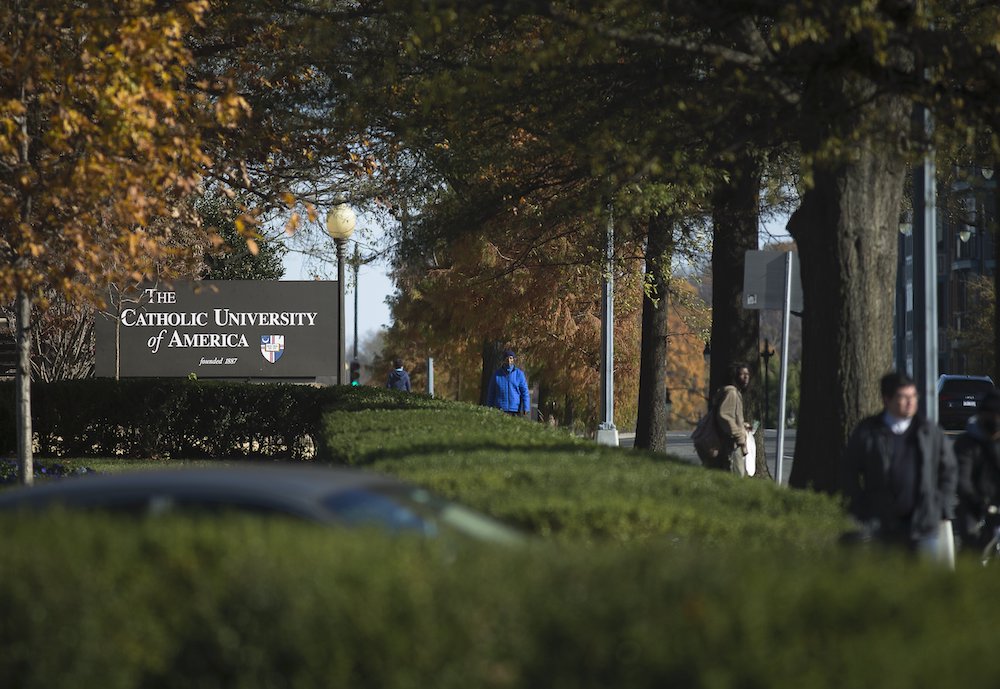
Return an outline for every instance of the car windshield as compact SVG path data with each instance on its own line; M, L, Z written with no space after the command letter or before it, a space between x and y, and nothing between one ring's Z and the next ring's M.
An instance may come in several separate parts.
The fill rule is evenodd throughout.
M339 493L324 500L324 504L341 520L352 525L374 525L386 527L391 530L417 530L428 536L438 536L439 529L469 537L475 540L506 545L516 545L526 543L524 535L508 526L488 516L465 507L442 499L421 488L381 486L377 488L355 490Z
M429 536L437 535L435 525L421 516L394 497L385 495L369 490L356 489L337 493L327 498L322 502L340 521L353 526L363 526L367 525L384 527L392 531L416 531Z

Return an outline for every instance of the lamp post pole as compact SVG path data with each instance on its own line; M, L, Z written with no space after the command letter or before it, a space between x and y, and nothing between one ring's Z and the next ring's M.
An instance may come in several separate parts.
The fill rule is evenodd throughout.
M344 281L345 249L346 243L352 234L356 223L356 217L352 209L345 202L333 207L327 216L326 223L328 232L334 240L336 246L338 278L338 321L339 341L337 347L337 368L336 381L339 386L345 384L346 343L345 332L345 294Z
M922 164L915 169L913 191L914 206L913 223L914 255L913 259L914 277L914 371L920 402L920 409L927 419L938 422L938 401L936 391L938 372L937 237L936 226L936 164L934 150L929 148L924 154ZM930 138L933 128L931 117L926 108L921 107L916 110L916 121L920 131Z
M345 271L344 267L346 239L334 239L336 245L339 293L338 306L338 321L339 337L337 363L337 385L345 385L345 367L346 357L345 350L346 346L345 329L346 314L345 305Z
M598 426L596 437L598 444L619 446L618 431L614 423L614 396L613 373L614 363L613 276L614 260L613 249L613 217L610 205L607 212L607 222L605 232L605 271L602 284L602 328L600 405L601 421Z
M360 257L358 244L355 242L353 259L354 293L354 309L353 324L354 328L353 337L353 360L358 361L358 305L359 283L359 273Z

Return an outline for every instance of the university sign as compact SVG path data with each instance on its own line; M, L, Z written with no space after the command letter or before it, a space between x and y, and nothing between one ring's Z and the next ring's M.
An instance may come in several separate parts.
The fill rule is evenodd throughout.
M114 298L109 310L96 316L96 376L113 377L117 368L121 377L186 377L193 373L200 378L306 378L335 377L338 346L338 308L339 292L335 281L177 281L167 284L141 286L135 293Z

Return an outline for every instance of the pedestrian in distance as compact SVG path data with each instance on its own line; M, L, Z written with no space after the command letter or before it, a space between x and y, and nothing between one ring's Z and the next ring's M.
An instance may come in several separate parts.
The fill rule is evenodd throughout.
M513 350L508 349L503 354L505 361L494 373L488 383L486 402L486 406L499 409L511 415L527 416L530 410L530 395L525 374L522 370L515 365L516 356Z
M966 429L955 441L954 450L958 466L958 493L959 503L956 518L956 530L963 544L981 548L993 535L994 528L1000 524L1000 516L996 513L1000 504L1000 391L990 389L977 403L976 415L971 418Z
M918 396L915 382L904 373L891 373L881 377L880 386L883 408L881 412L862 420L850 436L842 461L842 487L850 513L858 523L860 538L904 547L910 551L950 565L953 561L953 545L950 520L954 518L958 472L951 442L939 425L917 414Z
M750 425L745 421L743 395L749 386L750 378L749 366L741 362L734 362L728 367L729 383L718 394L718 401L716 405L716 422L722 442L720 457L726 457L721 468L742 477L747 477L746 458L748 451L748 442L752 441L749 433Z
M388 375L386 384L386 388L406 391L410 393L411 385L409 375L404 369L402 360L398 358L393 361L394 369Z

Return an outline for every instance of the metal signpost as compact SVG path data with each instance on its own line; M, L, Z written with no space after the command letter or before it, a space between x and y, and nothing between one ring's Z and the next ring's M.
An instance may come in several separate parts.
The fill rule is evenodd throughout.
M748 309L781 309L783 314L780 366L779 403L778 408L775 482L781 484L785 436L786 415L789 326L792 311L801 313L803 307L799 266L794 252L747 251L745 255L743 306Z

